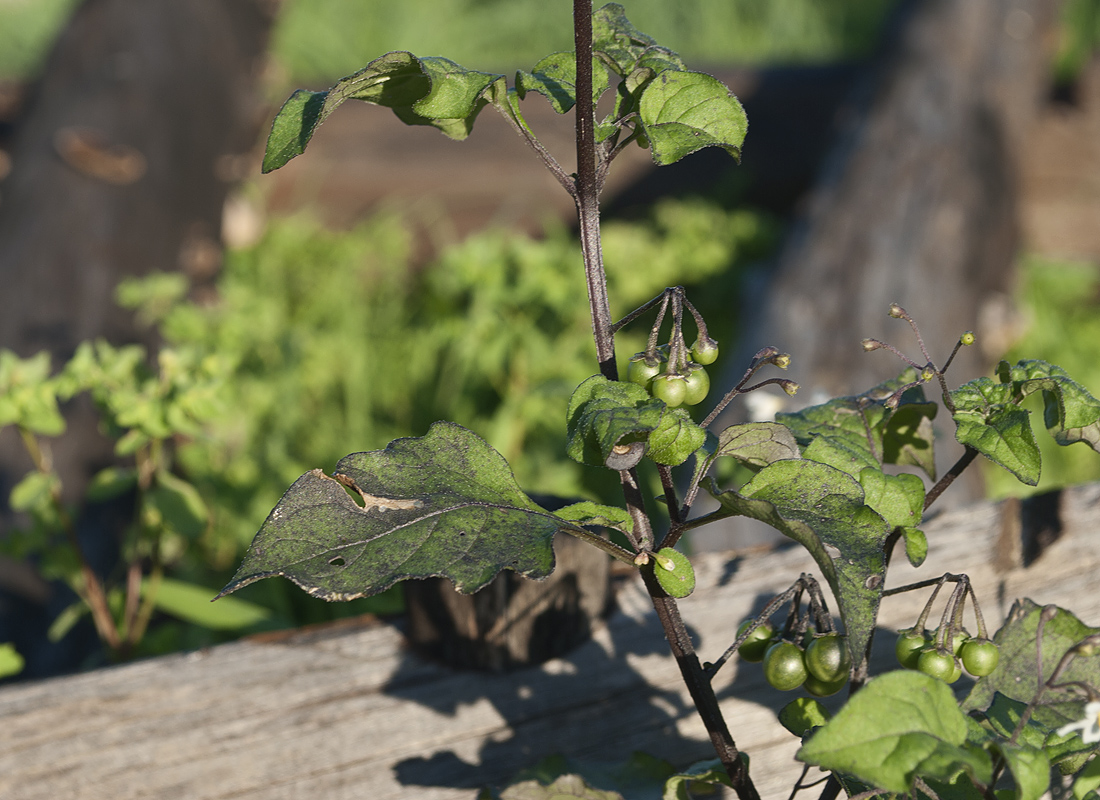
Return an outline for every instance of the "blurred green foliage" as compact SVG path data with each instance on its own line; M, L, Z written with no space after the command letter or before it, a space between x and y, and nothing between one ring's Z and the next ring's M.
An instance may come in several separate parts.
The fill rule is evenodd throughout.
M275 221L257 246L228 253L213 305L185 301L186 283L180 275L162 275L122 284L119 299L157 326L170 347L216 355L231 365L221 400L228 411L178 447L177 462L207 500L215 518L186 577L203 583L202 569L229 570L287 486L308 469L327 469L349 452L379 449L396 437L423 435L434 420L451 419L481 434L513 464L521 487L536 493L597 498L608 488L583 483L580 466L566 457L562 432L567 401L573 389L596 369L578 242L568 230L556 227L539 240L503 230L487 230L443 251L436 261L419 270L411 264L411 229L395 216L382 213L349 232L332 232L303 217ZM708 283L697 299L717 338L733 335L739 267L768 253L776 240L776 226L763 216L745 211L727 211L703 201L660 202L647 220L607 223L604 232L605 260L618 316L645 302L672 283ZM285 582L264 582L248 588L251 598L297 623L378 609L378 597L321 611ZM651 317L619 341L622 363L643 346ZM382 598L392 611L393 594Z
M1025 259L1020 268L1017 302L1025 319L1026 329L1004 358L1013 363L1022 358L1046 360L1061 366L1079 382L1094 392L1100 387L1100 264L1062 261L1032 256ZM984 464L988 492L992 497L1021 496L1039 493L1074 484L1100 480L1100 466L1091 450L1085 447L1060 447L1048 436L1036 435L1042 458L1042 471L1038 486L1029 487L1017 481L1007 472L991 464ZM1042 428L1042 399L1036 396L1025 402L1024 407L1032 412L1033 426Z
M56 37L77 4L77 0L0 0L0 78L22 79L36 74Z
M276 57L296 81L329 83L360 68L367 61L387 51L406 50L425 56L442 54L469 68L507 71L532 66L531 54L573 50L571 28L560 21L571 19L571 0L554 0L543 4L498 0L407 0L402 4L365 2L358 0L286 0L271 45ZM690 61L713 64L829 61L856 56L869 50L892 0L767 0L634 0L626 4L631 21L642 31L661 31L661 41Z

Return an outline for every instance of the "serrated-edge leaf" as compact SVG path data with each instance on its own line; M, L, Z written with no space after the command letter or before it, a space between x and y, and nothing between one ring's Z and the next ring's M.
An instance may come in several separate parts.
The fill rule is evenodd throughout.
M317 469L303 475L290 487L256 536L233 580L220 592L220 597L258 580L275 575L285 576L310 594L328 600L347 600L381 592L402 579L447 576L460 592L471 593L485 586L501 569L511 569L527 577L544 578L554 570L553 535L562 528L584 530L541 509L520 490L505 459L477 435L453 423L436 422L424 437L393 440L385 450L351 454L338 463L332 479Z

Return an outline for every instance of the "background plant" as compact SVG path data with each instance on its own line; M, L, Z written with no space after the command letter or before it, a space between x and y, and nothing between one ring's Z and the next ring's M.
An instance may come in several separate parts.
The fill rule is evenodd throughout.
M224 595L271 575L285 575L314 596L340 601L383 591L399 580L443 574L462 592L477 591L504 567L537 579L553 570L551 539L563 530L638 568L724 774L702 779L728 782L743 799L758 797L746 765L726 726L710 681L754 631L750 623L716 662L702 665L675 603L695 587L690 561L673 548L686 531L723 516L740 515L765 521L809 550L833 595L844 629L849 671L818 652L841 654L818 582L804 575L762 615L762 621L789 599L792 608L776 642L764 654L765 673L777 688L796 689L812 674L826 694L850 678L854 698L830 722L819 705L795 701L780 717L804 741L800 759L833 772L823 795L905 793L959 797L990 795L1003 779L1018 798L1036 799L1048 786L1050 765L1061 757L1051 738L1069 733L1036 715L1045 694L1064 693L1057 701L1073 716L1096 695L1095 661L1061 684L1075 659L1095 656L1090 632L1075 630L1065 648L1047 646L1044 625L1073 618L1059 609L1041 609L1030 645L1034 660L1015 660L1011 676L969 653L1012 643L1019 610L991 643L976 602L977 644L967 643L960 624L970 585L961 577L917 672L901 672L868 681L868 659L890 553L901 538L910 563L921 564L928 546L919 527L923 513L980 453L1031 486L1039 482L1041 462L1024 399L1042 396L1044 424L1056 443L1100 445L1100 404L1059 367L1036 359L998 365L996 380L982 377L951 390L944 375L959 348L975 342L967 331L950 354L932 358L913 319L896 303L888 313L908 323L920 354L911 357L888 341L864 340L865 351L889 350L907 365L898 378L864 392L764 422L707 431L720 410L737 396L773 384L793 394L794 381L766 376L768 367L787 368L791 356L764 346L748 364L744 375L699 425L663 387L703 367L688 360L685 324L696 326L691 358L710 363L714 349L704 320L677 286L612 323L602 256L596 199L612 158L633 141L649 149L660 166L705 146L719 146L737 157L746 126L740 106L715 79L686 69L679 57L633 27L614 3L594 13L580 1L574 7L576 53L551 54L507 85L504 76L467 70L445 59L390 52L324 92L296 91L276 116L265 157L265 170L276 169L303 152L318 124L349 98L387 106L407 124L432 125L457 140L467 137L479 112L491 104L524 137L576 203L599 374L584 380L570 398L567 413L568 454L580 463L618 473L625 508L582 502L550 514L524 494L505 458L472 432L451 423L435 423L422 438L394 440L385 450L350 454L337 463L331 478L316 468L297 479L269 516ZM543 95L560 114L577 105L577 173L568 175L528 128L518 102L531 92ZM940 679L954 679L957 648L984 691L991 685L1025 705L1013 728L998 727L999 702L971 707L970 724ZM662 372L621 383L616 365L615 334L655 312L643 357ZM936 481L932 424L939 406L926 398L925 386L937 391L967 453ZM645 457L656 464L670 525L663 534L654 525L635 467ZM738 460L753 473L741 486L725 487L706 476L720 457ZM717 498L720 510L693 519L689 513L700 488ZM595 116L595 101L616 83L616 104L606 119ZM594 524L617 529L629 546L613 544L589 529ZM917 468L937 482L927 491L919 477L883 469L888 465ZM693 461L687 481L676 482L671 469Z

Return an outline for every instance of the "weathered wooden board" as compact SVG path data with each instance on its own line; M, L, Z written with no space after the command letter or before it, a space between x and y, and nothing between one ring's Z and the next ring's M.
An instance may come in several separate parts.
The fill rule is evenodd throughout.
M77 798L92 800L255 798L378 798L471 799L478 785L504 781L517 770L554 751L592 760L640 748L682 764L709 755L709 746L691 709L648 602L637 583L629 580L619 591L619 607L595 639L566 658L503 677L454 672L418 659L403 647L400 632L387 624L371 623L257 638L212 649L0 690L0 797L10 800ZM1100 623L1100 593L1094 590L1100 567L1100 485L1067 490L1056 504L1062 534L1028 569L1017 565L1018 506L985 504L946 514L927 524L931 555L918 571L900 562L890 580L896 585L953 570L971 574L988 620L1004 612L1016 596L1071 607L1088 623ZM738 622L813 565L799 548L756 554L707 554L698 560L699 589L681 607L705 657L715 658L727 645ZM764 685L758 666L729 666L720 677L720 695L736 740L752 754L753 774L765 798L785 797L799 770L791 759L798 743L775 722L774 711L791 698ZM881 620L887 630L911 625L926 594L885 600ZM891 663L893 636L879 636L878 661Z

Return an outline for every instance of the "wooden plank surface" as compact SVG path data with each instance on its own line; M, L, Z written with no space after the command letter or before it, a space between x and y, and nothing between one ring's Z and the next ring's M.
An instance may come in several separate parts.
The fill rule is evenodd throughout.
M379 798L472 799L479 785L503 782L517 770L555 752L591 760L640 749L684 764L710 755L709 745L686 697L648 601L637 582L629 579L618 593L618 609L593 640L564 659L502 677L454 672L421 660L405 650L399 630L387 624L369 623L251 639L210 649L0 690L0 796L9 800L72 798L96 800L255 798ZM1029 568L1018 566L1018 506L985 504L946 514L926 524L931 553L921 569L910 568L898 552L891 585L953 571L970 573L989 621L1004 613L1016 596L1070 607L1089 624L1100 624L1100 593L1094 589L1100 563L1100 485L1067 490L1056 503L1062 534ZM698 590L681 605L704 658L715 658L729 643L737 623L814 565L799 548L756 554L708 554L698 559ZM757 665L731 665L718 676L720 697L735 738L752 756L754 778L765 798L784 798L799 770L792 758L798 742L778 725L773 712L793 697L768 688ZM892 663L893 630L912 624L926 594L885 600L875 658L888 669Z

